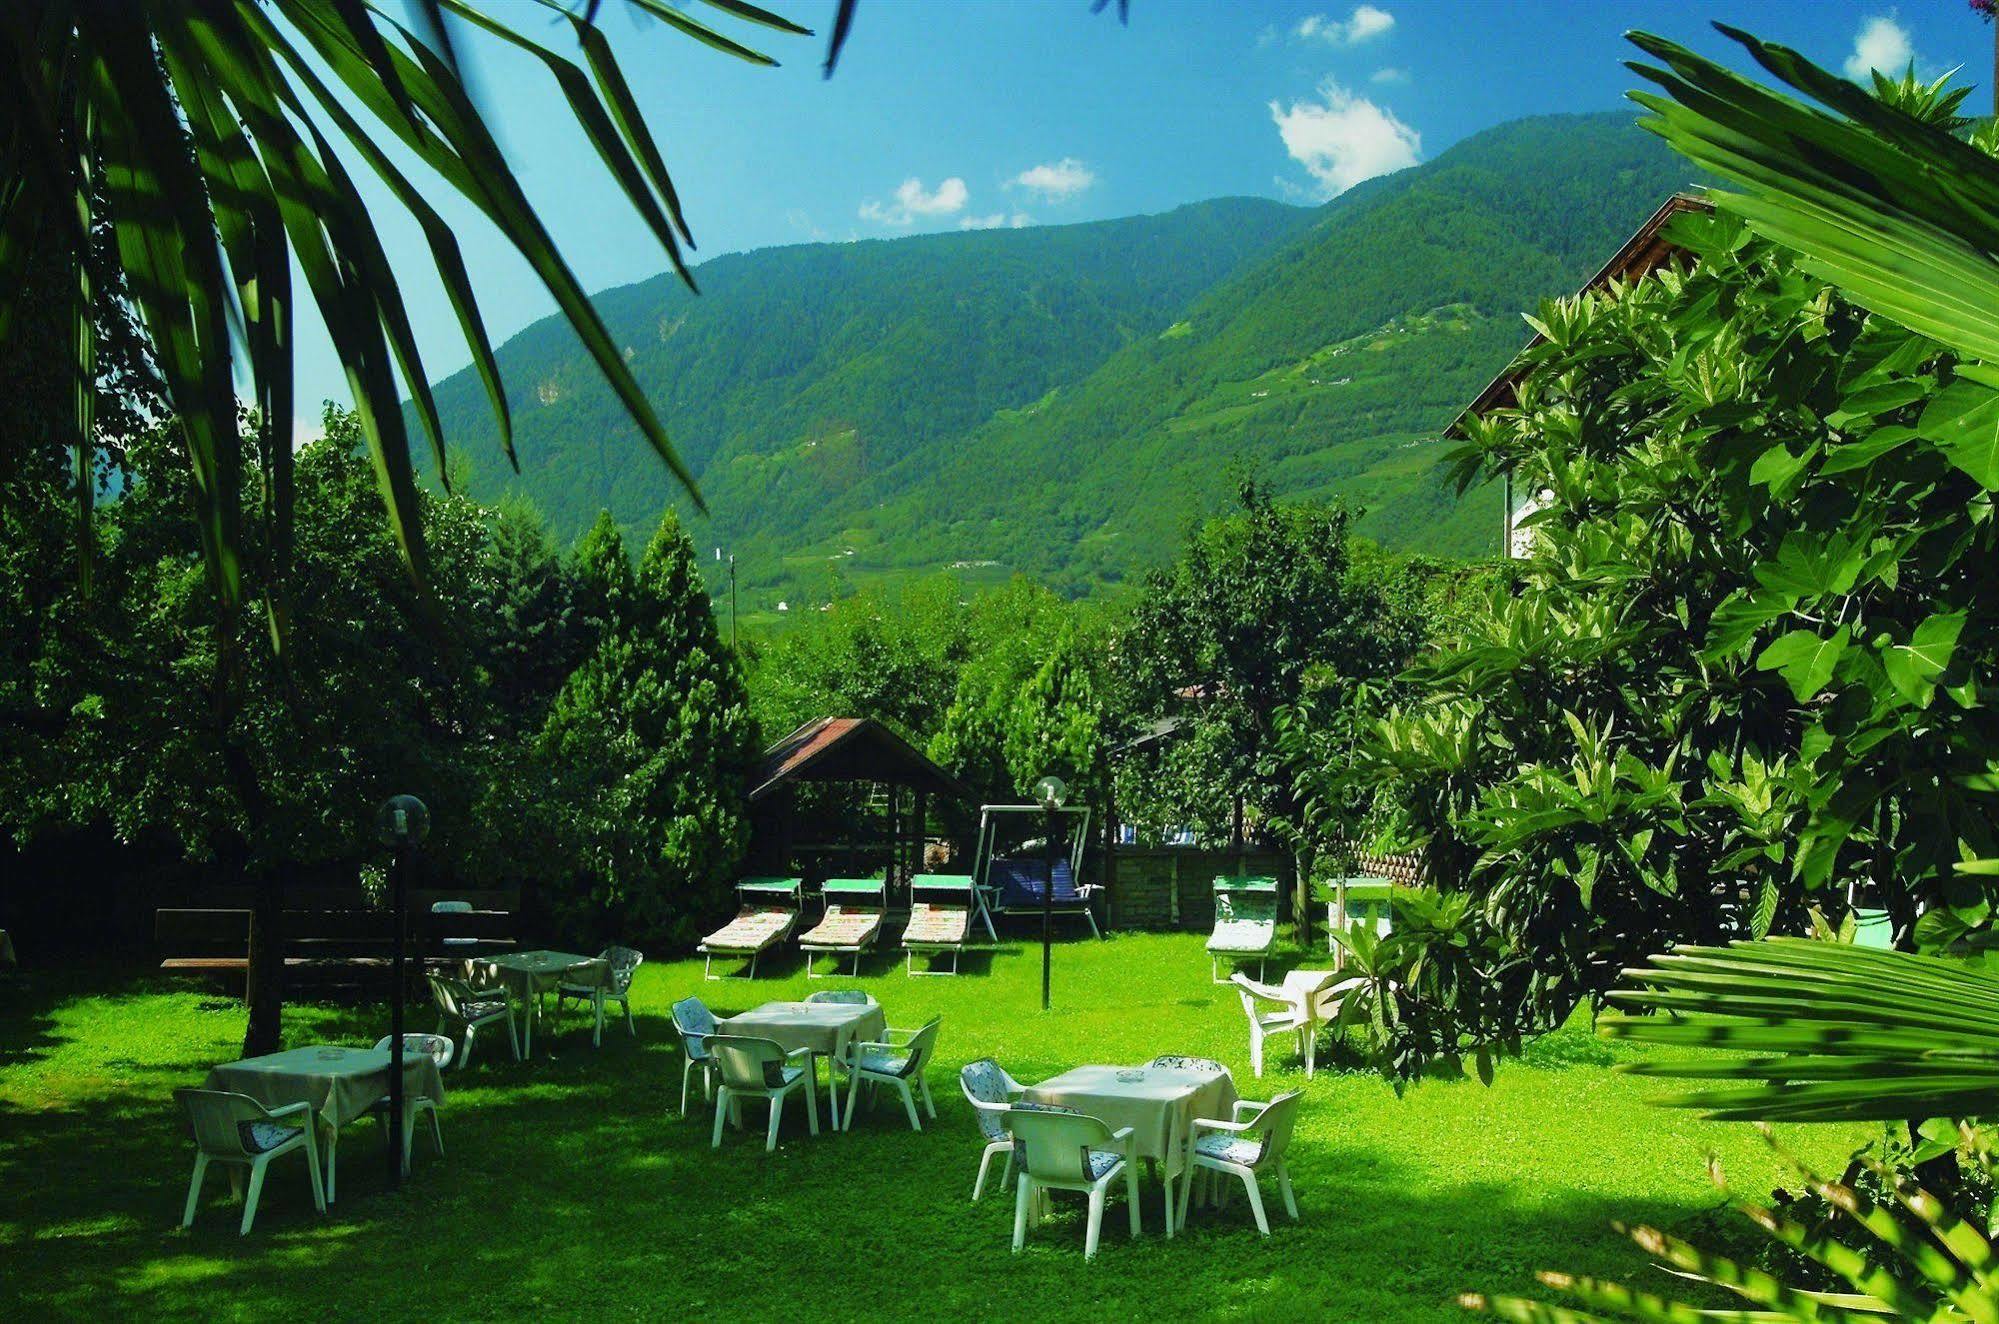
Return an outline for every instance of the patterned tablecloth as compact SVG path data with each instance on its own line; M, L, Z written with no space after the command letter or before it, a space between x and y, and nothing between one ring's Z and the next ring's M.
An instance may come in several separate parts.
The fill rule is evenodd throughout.
M208 1074L203 1088L244 1094L271 1108L306 1101L326 1124L338 1128L361 1116L389 1093L390 1054L387 1050L326 1045L314 1045L216 1066ZM442 1103L445 1096L436 1062L429 1054L407 1049L404 1055L404 1087L406 1097L425 1096Z

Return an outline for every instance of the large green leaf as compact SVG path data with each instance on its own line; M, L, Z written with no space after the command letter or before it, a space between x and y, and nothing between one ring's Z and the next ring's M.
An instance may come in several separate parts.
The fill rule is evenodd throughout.
M513 460L505 392L456 238L375 138L386 132L479 208L517 248L549 289L648 442L700 505L700 494L587 297L525 196L461 79L444 14L543 60L600 159L682 274L687 227L661 155L592 9L536 0L579 43L583 65L557 55L523 30L524 5L435 0L413 6L420 37L363 0L163 0L133 9L53 2L0 8L0 244L0 328L12 326L24 263L55 260L81 269L92 195L102 197L131 293L189 452L204 555L223 610L233 612L242 594L242 449L234 387L241 353L256 410L272 536L262 580L279 586L290 548L293 264L338 349L403 556L420 581L425 567L417 492L402 416L398 378L442 468L444 438L393 264L363 198L327 137L341 136L419 225L498 419L502 447ZM634 12L737 58L768 65L770 58L664 0L635 0ZM96 368L89 329L80 325L66 353L79 437L89 434ZM746 0L713 0L718 13L785 34L808 31ZM80 518L89 520L94 449L76 446Z
M1755 663L1760 670L1779 670L1800 702L1812 698L1829 683L1849 641L1850 627L1842 626L1827 638L1807 629L1796 629L1780 637L1765 648Z
M1630 39L1665 66L1632 65L1667 94L1633 93L1633 98L1653 112L1644 122L1694 161L1748 191L1714 194L1717 205L1744 218L1752 228L1798 252L1807 266L1859 303L1972 358L1999 359L1999 163L1945 131L1885 105L1859 86L1819 68L1794 52L1723 26L1765 69L1837 113L1830 115L1756 84L1665 39L1639 32Z
M1617 1006L1653 1014L1606 1014L1599 1027L1606 1036L1671 1047L1727 1049L1733 1054L1651 1058L1624 1068L1637 1074L1736 1083L1693 1091L1664 1100L1720 1119L1787 1121L1899 1120L1914 1116L1973 1116L1988 1113L1999 1092L1999 978L1955 959L1794 938L1775 938L1721 948L1685 947L1626 973L1626 982L1610 995Z

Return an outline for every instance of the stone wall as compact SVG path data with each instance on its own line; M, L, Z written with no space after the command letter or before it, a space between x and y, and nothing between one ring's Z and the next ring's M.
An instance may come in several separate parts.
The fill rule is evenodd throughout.
M1221 874L1275 875L1288 894L1294 870L1289 853L1251 847L1242 851L1176 847L1120 847L1114 852L1108 896L1109 927L1113 929L1166 929L1211 930L1214 920L1212 881Z

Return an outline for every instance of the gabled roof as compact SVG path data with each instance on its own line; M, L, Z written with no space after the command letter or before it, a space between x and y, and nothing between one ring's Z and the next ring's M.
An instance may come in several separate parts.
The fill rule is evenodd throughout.
M1688 213L1711 214L1714 205L1703 195L1682 192L1672 195L1655 212L1579 290L1578 294L1602 289L1615 282L1631 283L1665 265L1680 250L1662 232L1675 216ZM1468 417L1515 403L1515 387L1521 375L1517 355L1444 430L1445 437L1454 436ZM1537 333L1523 345L1521 354L1543 339Z
M872 719L825 717L807 723L770 745L750 779L749 801L755 802L793 781L870 781L905 786L964 800L972 798L968 789L886 725Z

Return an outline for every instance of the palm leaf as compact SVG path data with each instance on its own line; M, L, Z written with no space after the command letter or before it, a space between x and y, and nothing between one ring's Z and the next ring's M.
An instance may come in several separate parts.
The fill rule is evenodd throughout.
M577 40L581 65L524 36L510 8L467 0L422 0L411 32L365 0L159 0L136 12L57 1L0 8L0 331L10 328L29 262L59 261L80 271L98 196L190 458L203 554L222 611L233 614L242 598L242 445L234 386L238 360L248 363L270 540L262 582L279 591L291 549L294 263L338 350L403 558L421 583L425 565L415 479L397 386L399 377L443 473L443 432L392 262L354 181L327 139L340 136L419 225L495 414L502 450L516 464L505 390L458 243L444 221L384 150L379 133L395 139L483 212L531 263L649 444L700 506L700 493L587 297L525 196L464 83L445 17L541 58L608 172L691 286L680 245L692 243L680 200L616 57L588 14L544 0ZM95 345L87 317L76 317L68 345L79 519L87 536L94 484ZM633 0L638 11L713 49L763 65L775 61L662 0ZM746 0L710 0L727 17L796 36L807 30ZM88 309L89 285L79 275L79 308Z
M1632 93L1652 114L1642 122L1691 159L1747 191L1715 194L1717 206L1741 216L1754 230L1798 252L1805 266L1862 305L1973 358L1999 359L1999 163L1938 127L1916 120L1788 50L1724 26L1720 28L1777 77L1838 113L1830 115L1750 81L1667 40L1638 32L1630 40L1665 66L1631 65L1666 94Z
M1982 1115L1999 1091L1999 978L1952 959L1794 938L1777 938L1719 948L1685 947L1626 973L1626 983L1609 995L1617 1006L1655 1014L1608 1014L1599 1023L1605 1036L1665 1046L1719 1048L1752 1056L1658 1059L1628 1064L1621 1069L1648 1076L1737 1083L1675 1095L1661 1102L1699 1109L1714 1119L1787 1121L1900 1120L1913 1116Z

